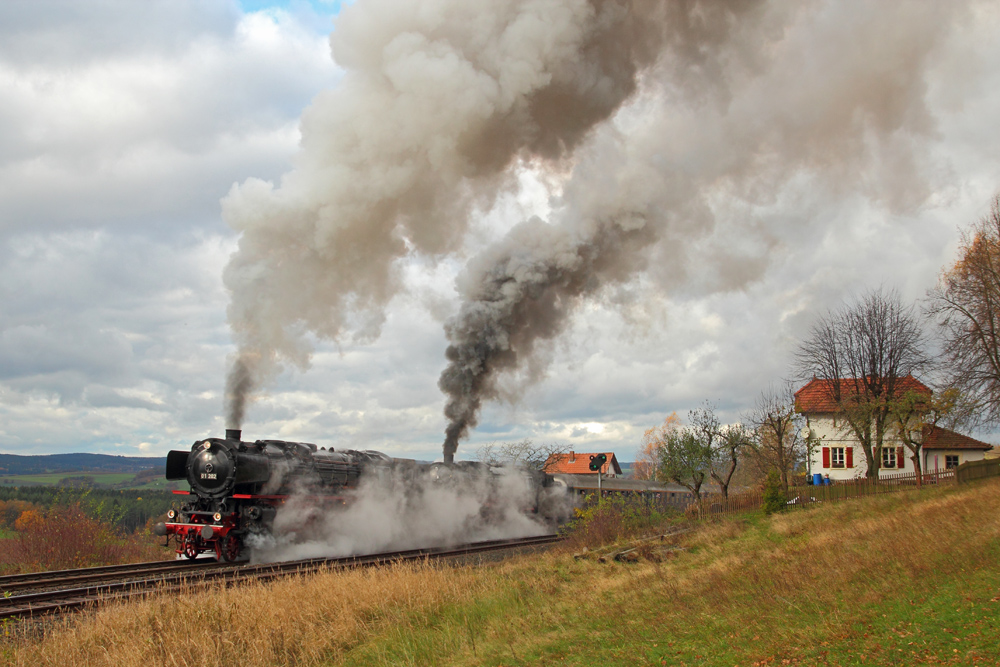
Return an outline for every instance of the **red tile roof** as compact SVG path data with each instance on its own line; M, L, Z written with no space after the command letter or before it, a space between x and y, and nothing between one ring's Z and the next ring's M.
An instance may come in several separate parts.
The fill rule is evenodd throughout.
M933 426L925 430L923 444L924 449L945 450L959 449L970 450L990 450L992 445L941 427Z
M571 451L567 454L551 454L547 460L544 469L546 473L577 474L597 474L589 469L590 457L602 453L606 454L608 460L601 469L601 473L608 474L612 469L616 475L621 475L622 471L613 452L584 453Z
M801 413L834 413L838 412L834 398L835 380L815 378L795 393L795 409ZM898 396L910 391L931 395L931 391L928 387L911 376L907 376L898 380L896 390ZM855 392L855 379L840 379L840 396L848 396Z

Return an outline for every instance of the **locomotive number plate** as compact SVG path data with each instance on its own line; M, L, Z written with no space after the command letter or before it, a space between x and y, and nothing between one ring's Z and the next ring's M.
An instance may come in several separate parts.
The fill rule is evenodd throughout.
M206 479L213 480L217 479L217 475L213 473L201 473L200 477L202 478L200 479Z

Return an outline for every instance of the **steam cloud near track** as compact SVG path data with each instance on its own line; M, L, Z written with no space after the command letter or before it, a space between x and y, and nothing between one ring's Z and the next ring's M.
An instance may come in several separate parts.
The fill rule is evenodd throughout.
M247 401L286 361L307 368L310 351L305 336L376 338L387 302L400 289L397 261L411 253L438 257L458 250L474 213L489 209L499 194L514 188L519 168L544 172L557 184L549 218L525 220L469 262L457 285L464 305L448 326L448 364L439 383L447 398L446 461L475 424L483 401L498 397L498 378L513 371L540 378L546 366L535 354L539 343L558 336L582 300L608 298L612 289L642 276L665 292L687 285L695 271L713 273L712 290L738 289L759 277L782 242L757 216L789 183L805 181L832 193L854 193L898 210L921 205L928 193L924 169L936 126L926 104L926 75L936 51L969 13L967 3L731 1L552 0L469 2L465 0L363 0L343 10L331 40L334 57L346 70L339 87L318 97L302 119L302 152L279 186L250 178L224 199L224 217L243 236L224 276L232 295L229 317L239 348L227 390L229 426L238 427Z
M349 493L347 505L334 511L317 508L307 495L295 496L278 510L274 525L274 535L247 538L255 561L267 562L316 557L336 557L440 546L451 546L470 542L547 534L553 529L522 510L533 504L531 487L523 476L512 470L494 480L465 480L462 485L432 483L429 479L369 479ZM556 511L568 512L572 501L561 486L547 490L545 511L552 515Z

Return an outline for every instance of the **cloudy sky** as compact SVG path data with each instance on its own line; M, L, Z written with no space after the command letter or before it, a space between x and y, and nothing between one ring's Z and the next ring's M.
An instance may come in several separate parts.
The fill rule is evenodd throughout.
M463 307L456 281L469 263L532 215L554 221L600 187L630 192L641 173L649 205L666 210L657 233L627 274L576 301L563 331L539 344L526 368L500 379L501 400L490 401L458 457L471 456L477 444L525 438L582 450L610 449L630 461L645 429L710 400L732 421L767 384L789 377L792 351L817 316L868 287L890 286L912 301L920 300L955 254L960 228L986 213L1000 183L1000 13L991 3L858 4L776 2L730 26L726 38L695 45L697 66L678 67L685 49L669 44L637 75L638 86L556 159L514 151L491 195L449 215L466 215L439 243L400 223L400 253L387 259L393 279L373 323L347 308L343 326L301 325L299 364L285 362L246 408L245 437L299 440L426 459L439 458L445 422L438 379L445 367L446 325ZM411 22L387 12L392 1L310 2L16 0L0 5L0 452L22 454L79 451L156 456L222 430L226 374L237 349L229 321L233 286L222 278L247 229L288 230L253 194L261 183L287 194L321 163L327 181L309 180L317 191L364 189L351 172L326 169L340 159L322 139L356 131L362 141L383 116L350 97L367 66L363 40L381 29L378 44L397 44L399 34L413 34L445 0L405 3L429 9ZM426 74L416 65L386 77L398 89ZM685 195L661 195L682 185Z

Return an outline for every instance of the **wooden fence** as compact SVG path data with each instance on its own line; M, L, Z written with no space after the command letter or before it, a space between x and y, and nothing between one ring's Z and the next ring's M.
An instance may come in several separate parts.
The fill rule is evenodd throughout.
M956 479L957 483L964 483L973 480L1000 476L1000 459L982 459L984 460L966 462L958 466L956 470Z
M915 488L917 484L917 475L913 473L894 473L875 478L861 478L850 480L839 480L828 485L805 485L789 487L786 501L788 506L799 506L817 502L834 502L847 499L895 492ZM727 499L720 494L706 494L686 508L685 513L691 518L732 515L760 509L763 504L763 491L750 491L730 494ZM921 474L921 484L930 486L944 484L962 483L969 480L1000 475L1000 460L988 460L963 464L957 469L938 470Z

